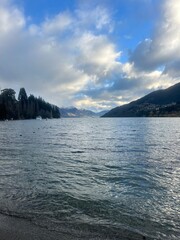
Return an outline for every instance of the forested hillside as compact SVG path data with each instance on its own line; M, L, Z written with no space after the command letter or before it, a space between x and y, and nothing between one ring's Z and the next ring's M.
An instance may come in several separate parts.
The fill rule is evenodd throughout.
M178 83L168 88L163 90L159 90L152 92L149 94L139 99L128 104L117 107L111 110L102 117L180 117L180 83Z
M24 88L21 88L18 95L18 99L17 100L15 94L17 93L12 89L8 88L10 89L5 89L1 90L0 99L0 120L8 120L12 119L16 120L21 119L34 119L38 116L40 116L43 118L60 118L60 113L58 107L49 103L45 102L42 98L38 97L38 98L31 95L28 97Z

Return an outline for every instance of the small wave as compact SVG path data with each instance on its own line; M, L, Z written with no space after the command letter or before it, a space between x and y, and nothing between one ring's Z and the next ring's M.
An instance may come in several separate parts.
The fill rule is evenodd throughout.
M24 216L22 213L22 215L16 212L13 212L7 209L8 210L0 210L0 214L6 216L15 218L20 219L28 220L28 221L32 222L32 218L28 217L29 216Z
M85 153L85 151L71 151L71 153L76 153L74 154L79 153Z
M91 151L107 151L107 149L98 147L90 147L88 148L83 148L83 149Z

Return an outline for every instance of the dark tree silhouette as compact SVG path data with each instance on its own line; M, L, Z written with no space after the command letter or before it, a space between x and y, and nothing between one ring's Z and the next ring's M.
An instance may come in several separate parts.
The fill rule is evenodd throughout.
M26 119L27 117L27 112L28 102L28 98L26 92L24 88L21 88L19 92L18 99L18 115L20 119Z
M12 89L4 89L1 91L0 100L0 115L0 119L17 119L17 102L15 96L15 91Z
M58 107L46 102L41 98L37 98L32 95L28 97L24 88L21 88L19 92L18 99L17 101L15 97L16 92L12 89L5 89L1 91L0 98L0 120L11 119L34 119L38 116L40 116L43 118L60 118L60 114L59 109Z

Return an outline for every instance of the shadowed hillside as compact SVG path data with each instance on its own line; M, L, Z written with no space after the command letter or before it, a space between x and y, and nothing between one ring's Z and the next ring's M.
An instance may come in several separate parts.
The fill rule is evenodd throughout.
M177 84L172 86L164 90L158 90L151 93L137 100L125 105L118 107L114 108L104 115L102 116L105 117L155 117L176 116L180 116L180 83Z

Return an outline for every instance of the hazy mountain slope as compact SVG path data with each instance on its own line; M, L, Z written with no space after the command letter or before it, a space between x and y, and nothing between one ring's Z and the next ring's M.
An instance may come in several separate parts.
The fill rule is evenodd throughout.
M97 113L89 110L83 109L78 109L74 107L70 108L61 108L59 109L61 114L61 117L68 118L74 118L89 117L100 117L109 111L102 111Z

